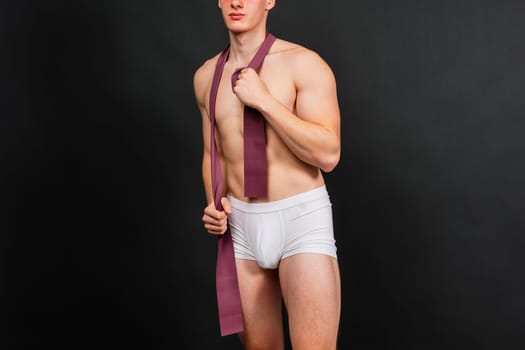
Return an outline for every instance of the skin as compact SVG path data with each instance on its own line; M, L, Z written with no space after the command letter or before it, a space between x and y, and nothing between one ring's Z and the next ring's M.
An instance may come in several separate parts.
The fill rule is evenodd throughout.
M260 202L280 200L324 185L323 172L333 171L340 159L340 116L334 75L330 68L318 54L299 45L279 39L273 45L259 73L249 68L243 69L232 91L230 78L236 68L246 67L265 38L267 14L275 5L275 0L219 0L218 4L230 36L230 55L224 69L216 103L217 141L222 163L225 193L247 202ZM291 340L294 349L335 349L340 317L340 280L337 260L327 255L315 254L298 254L282 260L277 270L261 269L255 261L236 259L245 330L239 337L245 349L284 349L284 341L281 316L281 303L283 299L288 313ZM244 105L259 109L266 121L268 170L268 197L254 199L243 197L243 144L242 125ZM231 208L226 196L221 199L224 211L216 211L211 188L211 173L209 136L210 128L208 103L213 73L219 54L204 63L196 72L194 78L195 97L202 117L203 147L202 173L207 202L202 219L206 230L214 236L225 233ZM243 14L237 18L231 17L232 13Z

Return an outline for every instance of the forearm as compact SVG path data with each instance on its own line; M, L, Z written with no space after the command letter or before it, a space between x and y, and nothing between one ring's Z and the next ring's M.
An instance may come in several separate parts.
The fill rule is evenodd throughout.
M205 194L207 203L209 204L213 202L212 180L211 177L211 161L209 155L209 153L205 153L203 157L202 164L202 176Z
M259 109L269 124L281 138L287 146L298 158L307 163L320 168L326 172L330 171L335 167L339 160L340 154L340 146L339 135L332 130L322 125L301 119L278 101L270 96L260 105Z
M205 192L206 194L207 202L202 219L205 229L211 234L220 235L226 232L227 226L227 217L231 212L231 208L227 202L227 201L221 199L222 210L218 211L214 202L213 194L211 170L211 161L208 152L208 157L204 156L202 164L202 174Z
M211 165L211 160L209 152L205 152L203 157L202 164L202 176L204 188L206 199L208 204L214 202L214 196L212 184ZM221 157L220 159L222 179L222 190L221 197L226 195L227 191L225 175L225 167L223 158Z

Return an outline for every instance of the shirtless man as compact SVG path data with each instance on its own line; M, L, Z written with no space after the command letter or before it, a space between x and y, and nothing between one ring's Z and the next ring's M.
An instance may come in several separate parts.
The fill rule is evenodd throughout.
M332 70L318 54L302 46L280 39L274 42L259 73L249 67L242 70L232 90L231 77L237 67L246 67L265 38L268 12L275 6L275 0L219 0L218 4L229 33L230 50L218 90L216 106L216 136L224 177L224 195L221 200L224 211L217 211L213 200L210 165L210 132L209 99L212 79L219 55L207 60L196 72L194 78L195 95L202 119L204 150L202 167L204 186L208 204L204 211L203 220L205 229L212 235L223 235L229 225L233 237L244 327L244 331L238 335L245 349L285 349L281 307L283 299L287 311L290 336L294 350L313 349L336 349L340 315L340 278L332 224L331 207L322 172L331 172L340 160L340 117L335 80ZM266 198L249 198L244 196L243 147L243 114L244 104L261 112L266 124L268 175L268 193Z

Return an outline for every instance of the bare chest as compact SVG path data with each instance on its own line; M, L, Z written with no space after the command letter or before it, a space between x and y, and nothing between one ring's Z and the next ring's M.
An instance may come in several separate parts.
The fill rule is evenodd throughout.
M236 134L242 137L242 131L244 110L244 106L234 93L232 87L231 79L234 69L227 65L224 69L219 87L215 106L216 110L216 120L217 126L221 132L228 130L228 135L234 136ZM276 99L292 111L294 107L296 96L296 89L292 78L288 72L282 67L278 65L264 62L266 63L259 72L259 76L265 84L272 97Z

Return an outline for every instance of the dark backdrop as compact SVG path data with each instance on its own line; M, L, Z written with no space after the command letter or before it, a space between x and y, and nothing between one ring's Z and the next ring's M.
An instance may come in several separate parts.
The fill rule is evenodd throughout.
M19 0L1 3L1 171L3 212L1 249L2 318L8 322L7 335L0 337L4 349L31 349L49 344L53 348L230 349L239 349L236 337L219 337L214 284L216 241L205 233L199 220L205 203L200 174L201 148L200 117L193 98L192 73L205 60L224 48L228 39L214 0L186 1ZM339 166L326 179L334 207L335 230L341 265L343 296L340 349L524 349L525 340L524 220L523 216L525 164L524 117L525 2L518 0L277 1L268 26L275 35L307 46L323 56L336 73L342 117L342 157Z

